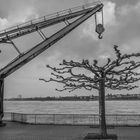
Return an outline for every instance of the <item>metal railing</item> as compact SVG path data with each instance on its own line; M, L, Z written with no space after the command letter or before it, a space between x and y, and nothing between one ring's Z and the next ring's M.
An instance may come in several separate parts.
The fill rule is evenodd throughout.
M20 122L24 123L39 124L62 124L79 125L99 125L99 115L97 114L30 114L12 113L8 113L8 112L4 114L4 120ZM107 113L106 118L107 125L120 126L140 126L140 114L108 114Z
M43 22L47 20L61 16L68 14L70 14L74 12L76 12L80 10L91 8L96 5L99 4L101 4L101 1L97 0L99 1L91 2L93 3L88 3L84 5L71 8L57 12L54 12L56 13L46 15L32 20L30 20L21 24L19 24L15 26L10 27L0 31L0 36L2 36L9 32L13 30L17 30L16 29L20 30L20 28L25 28L23 27L29 26L35 24L39 24L37 23Z

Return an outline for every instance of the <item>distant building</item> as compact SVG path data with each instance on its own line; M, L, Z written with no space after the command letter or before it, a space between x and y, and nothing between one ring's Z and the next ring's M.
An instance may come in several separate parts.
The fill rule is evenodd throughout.
M140 99L140 94L137 94L138 99Z
M18 95L17 97L18 99L22 99L22 95Z

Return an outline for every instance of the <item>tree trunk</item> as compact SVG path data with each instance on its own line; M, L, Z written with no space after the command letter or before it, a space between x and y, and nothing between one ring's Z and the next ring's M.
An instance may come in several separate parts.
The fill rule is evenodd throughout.
M4 79L0 79L0 124L2 124L2 119L4 115L3 108L3 103L4 89Z
M104 78L103 78L100 80L99 87L100 85L99 89L100 87L99 92L99 118L100 130L100 134L105 136L106 135L107 135L106 125L105 110L105 85Z

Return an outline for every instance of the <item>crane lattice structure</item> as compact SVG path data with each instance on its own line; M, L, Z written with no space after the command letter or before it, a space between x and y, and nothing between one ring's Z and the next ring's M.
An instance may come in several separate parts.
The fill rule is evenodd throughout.
M8 64L0 70L0 123L2 123L3 113L3 107L4 87L4 78L5 78L30 61L57 42L73 30L79 25L89 18L93 15L95 15L95 21L96 19L96 13L98 12L102 12L103 10L103 4L100 2L93 2L95 3L91 3L84 5L72 8L65 10L49 15L36 19L27 22L7 29L0 31L0 43L3 43L12 44L14 48L15 48L19 55L13 60ZM20 51L13 41L13 40L25 35L33 33L34 32L38 32L41 37L44 40L29 50L25 52L21 53ZM42 30L41 29L63 22L67 25L49 37L46 37ZM99 38L101 38L101 35L104 30L103 25L104 24L100 24L96 25L96 31L99 35ZM71 19L75 19L74 21L70 22Z

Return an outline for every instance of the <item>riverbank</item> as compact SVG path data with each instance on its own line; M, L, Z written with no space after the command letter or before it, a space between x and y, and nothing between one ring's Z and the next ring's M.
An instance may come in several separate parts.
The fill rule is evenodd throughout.
M34 125L24 124L12 122L5 122L8 124L4 127L0 127L0 139L3 140L82 140L87 134L88 133L96 133L98 132L98 128L92 128L88 126L81 126L63 125ZM109 133L117 134L118 136L118 140L139 140L140 138L140 127L112 127L108 128L108 130Z

